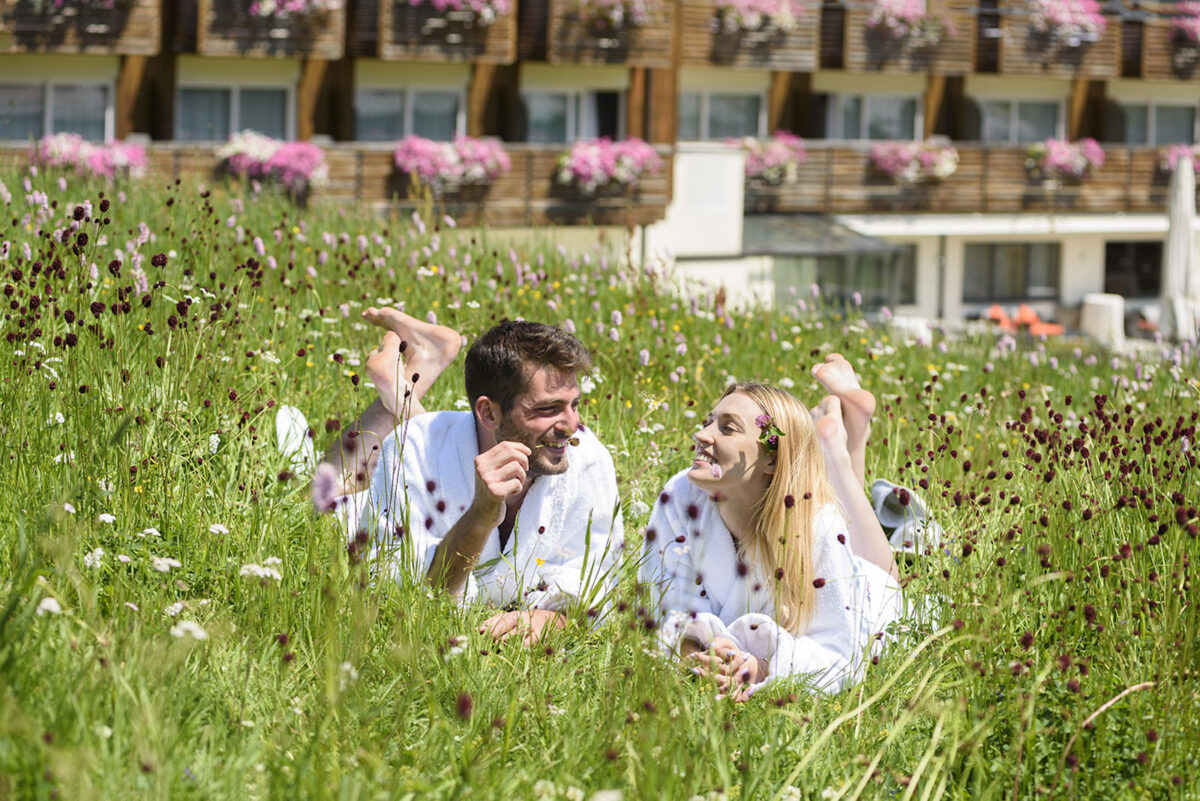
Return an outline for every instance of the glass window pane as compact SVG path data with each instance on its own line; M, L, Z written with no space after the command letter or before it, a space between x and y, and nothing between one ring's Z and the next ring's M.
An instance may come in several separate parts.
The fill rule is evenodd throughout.
M861 98L853 96L841 98L841 127L840 138L845 139L856 139L861 138Z
M180 92L179 112L176 125L176 139L182 141L225 141L230 135L230 115L231 93L229 89L214 89L182 88Z
M1022 101L1018 106L1017 141L1023 143L1032 143L1057 136L1058 110L1058 105L1055 101L1043 102Z
M988 244L971 244L964 245L963 300L969 302L980 302L989 298L991 290L990 285L992 248Z
M1155 144L1192 143L1194 138L1195 114L1195 106L1156 106L1155 111Z
M1010 299L1022 297L1021 289L1024 284L1025 260L1026 252L1025 247L1019 244L1002 244L990 246L994 249L991 279L991 297L998 299Z
M696 140L701 138L700 121L700 94L694 92L680 93L678 100L678 140Z
M108 89L103 86L54 86L52 90L52 130L56 133L76 133L89 141L102 142L106 139L105 114L107 105Z
M355 138L360 141L394 141L404 136L404 94L402 90L356 90L354 103L355 109Z
M1007 143L1011 141L1011 102L1003 100L987 100L979 102L979 107L981 118L981 136L983 142L992 143Z
M868 99L868 123L867 138L874 140L885 139L910 140L915 138L915 122L916 100L912 98L874 96Z
M562 143L568 140L568 125L569 97L565 94L532 94L525 97L527 124L527 141L534 143Z
M723 139L729 137L759 136L759 126L759 119L761 100L757 95L714 95L709 96L708 132L707 139Z
M415 135L439 141L451 141L457 133L459 103L459 96L457 92L447 91L415 91L413 95L412 131Z
M1122 109L1123 123L1123 137L1121 141L1126 144L1144 145L1149 143L1148 111L1146 105L1123 105Z
M1059 245L1055 243L1037 243L1028 245L1028 260L1025 284L1022 288L1024 297L1035 299L1054 299L1058 298L1059 270Z
M27 140L40 138L43 134L44 106L44 88L39 85L0 85L0 140Z
M892 303L901 304L916 304L916 245L909 244L895 258L893 265L894 272L893 281L893 294Z
M239 93L239 129L244 130L250 129L276 139L287 139L287 92L282 89L241 89Z

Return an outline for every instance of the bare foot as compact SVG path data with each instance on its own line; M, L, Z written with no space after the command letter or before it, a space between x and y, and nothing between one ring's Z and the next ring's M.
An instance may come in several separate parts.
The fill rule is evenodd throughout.
M411 379L413 374L419 375L419 380L412 381L414 398L419 401L438 375L453 362L462 345L462 336L451 328L422 321L394 308L381 308L369 307L362 314L364 319L395 334L405 343L404 356L407 361L405 379Z
M366 373L374 385L380 401L388 412L398 418L408 387L405 377L405 366L401 353L402 338L390 329L385 334L380 346L368 357L365 366Z
M812 375L827 391L837 396L843 405L845 416L858 418L867 424L875 411L876 403L874 396L870 392L863 390L852 365L840 354L835 353L828 356L824 362L813 366ZM847 426L851 425L852 421L847 419Z
M815 431L828 463L831 456L840 455L844 458L848 457L847 442L847 431L843 421L842 406L838 397L831 395L825 397L811 412L814 422Z

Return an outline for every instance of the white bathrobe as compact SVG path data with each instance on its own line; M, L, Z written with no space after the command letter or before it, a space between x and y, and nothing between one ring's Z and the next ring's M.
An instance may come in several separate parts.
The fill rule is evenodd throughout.
M820 508L813 518L813 576L806 581L824 580L815 592L816 604L808 629L795 636L774 622L774 576L741 563L732 537L710 497L687 481L685 470L670 479L651 514L639 577L659 599L660 640L665 648L674 653L685 636L705 645L720 635L736 641L742 649L769 663L769 679L792 676L809 676L817 689L834 693L860 677L867 658L882 646L878 636L899 613L900 589L894 579L879 567L851 553L845 519L833 503ZM750 686L753 692L766 682Z
M498 528L488 538L461 597L464 602L479 600L495 606L559 610L575 602L592 606L615 581L623 543L623 528L612 456L589 430L578 430L579 446L569 447L567 472L536 477L524 498L515 526L502 553ZM381 558L395 577L411 576L421 581L430 568L438 545L471 504L475 489L475 457L479 454L475 420L471 412L440 411L417 415L384 441L371 483L362 520L373 521L372 557Z

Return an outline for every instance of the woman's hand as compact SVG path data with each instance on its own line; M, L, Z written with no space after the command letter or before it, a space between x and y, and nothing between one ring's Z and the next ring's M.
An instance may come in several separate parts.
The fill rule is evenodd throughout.
M767 672L766 662L741 649L735 642L726 638L715 638L709 645L708 652L697 652L688 657L690 661L694 662L693 673L698 676L711 678L717 685L719 697L729 696L736 702L743 702L749 698L749 685L763 680Z

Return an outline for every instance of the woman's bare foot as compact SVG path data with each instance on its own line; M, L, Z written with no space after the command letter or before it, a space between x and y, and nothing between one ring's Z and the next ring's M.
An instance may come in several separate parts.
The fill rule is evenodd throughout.
M362 314L364 319L393 333L406 345L403 351L406 361L405 379L412 382L414 399L419 401L439 374L453 362L462 345L462 336L451 328L421 321L395 308L383 308L369 307ZM419 377L412 381L414 373Z
M365 371L374 385L380 401L388 412L398 418L406 396L409 391L401 348L403 341L397 333L390 330L385 333L379 347L368 356L365 366Z
M840 401L841 415L847 435L847 445L856 475L861 483L865 483L865 450L870 431L870 423L876 407L876 399L871 393L863 389L851 364L839 353L828 355L825 362L815 365L812 369L813 377Z
M814 428L826 460L828 470L832 473L838 466L849 462L849 453L847 447L847 431L843 421L842 406L838 397L831 395L825 397L811 412L814 423Z

